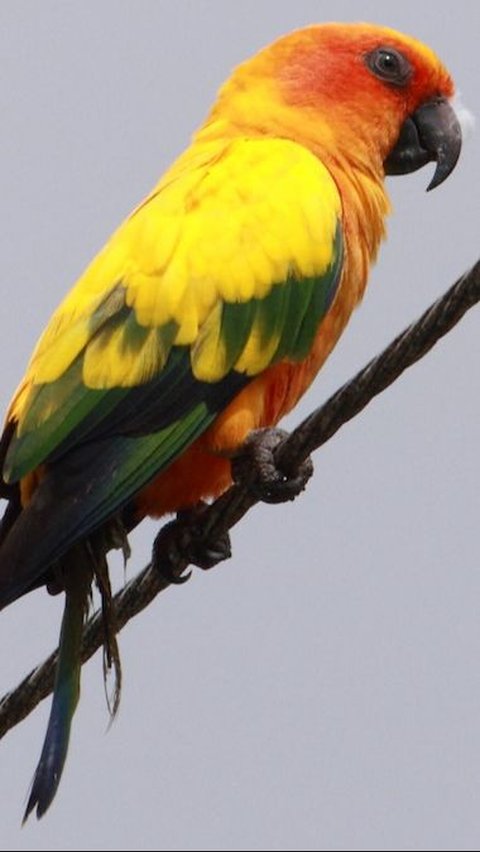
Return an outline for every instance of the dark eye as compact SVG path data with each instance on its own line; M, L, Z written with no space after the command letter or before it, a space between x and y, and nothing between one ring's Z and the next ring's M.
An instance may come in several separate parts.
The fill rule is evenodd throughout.
M383 81L396 86L401 86L405 85L412 75L412 68L409 62L403 55L393 48L385 47L380 47L365 56L365 60L368 67L374 75Z

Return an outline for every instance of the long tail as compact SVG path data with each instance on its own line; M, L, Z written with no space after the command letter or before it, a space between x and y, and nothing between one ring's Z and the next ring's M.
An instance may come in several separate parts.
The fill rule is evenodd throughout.
M60 637L59 651L51 710L46 734L39 762L36 769L23 821L24 823L35 808L37 817L42 817L54 799L62 775L68 748L71 725L80 694L81 650L82 632L87 611L93 571L90 569L88 555L84 547L78 546L68 553L68 565L64 573L66 599Z

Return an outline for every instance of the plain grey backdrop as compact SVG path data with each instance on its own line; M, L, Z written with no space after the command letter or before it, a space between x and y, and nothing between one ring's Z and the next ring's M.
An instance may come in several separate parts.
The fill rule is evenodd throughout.
M120 714L108 733L99 654L84 670L82 697L59 795L45 819L19 830L26 794L40 751L49 707L46 702L0 743L0 846L17 850L144 849L200 850L477 849L480 837L480 570L478 525L479 315L474 309L450 336L317 453L315 481L294 505L258 508L233 532L234 559L208 574L197 572L185 588L169 590L120 634L125 683ZM0 0L0 287L0 396L4 411L39 333L56 304L115 227L187 143L231 67L279 35L300 25L326 20L367 20L396 27L428 41L448 64L470 109L480 116L479 67L480 5L468 2L328 2L320 1L30 2ZM436 192L425 194L431 170L388 181L395 210L366 298L325 369L291 420L293 424L355 372L478 258L480 244L479 133L466 146L456 173ZM0 614L1 688L9 689L56 644L62 602L38 591ZM135 534L128 576L147 561L155 527L147 523Z

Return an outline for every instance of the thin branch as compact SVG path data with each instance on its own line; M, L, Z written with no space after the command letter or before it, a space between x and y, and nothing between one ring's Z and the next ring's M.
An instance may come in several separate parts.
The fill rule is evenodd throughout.
M323 405L306 418L276 450L278 464L287 474L292 471L312 452L332 437L341 426L359 413L369 402L397 379L403 371L420 359L446 334L456 325L466 312L480 300L480 260L474 267L460 279L414 323L401 334L377 357L342 387ZM40 701L52 691L56 652L35 669L11 692L0 701L0 738L30 713ZM208 508L202 518L202 536L209 541L219 538L235 525L258 500L243 486L234 485ZM132 618L144 609L162 591L171 584L149 565L115 595L116 624L119 630ZM82 654L83 662L90 658L102 643L103 635L101 615L97 612L86 625ZM188 566L188 557L179 555L173 564L174 575L180 576Z

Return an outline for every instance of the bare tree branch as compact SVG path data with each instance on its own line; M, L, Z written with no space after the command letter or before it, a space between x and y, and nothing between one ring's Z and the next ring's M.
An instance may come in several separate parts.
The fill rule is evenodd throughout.
M403 371L420 359L446 334L456 325L466 312L480 300L480 260L462 277L414 323L401 334L378 356L342 387L323 405L306 418L276 450L278 465L288 474L313 451L330 439L340 427L358 414L369 402L397 379ZM30 713L42 699L52 691L56 658L56 651L40 666L35 669L11 692L0 701L0 738ZM235 525L257 501L245 486L234 485L209 507L202 518L202 537L208 542L219 538ZM171 584L149 565L115 595L114 601L118 631L147 605L162 591ZM83 662L90 658L102 643L103 637L101 615L97 612L86 625L82 655ZM174 574L179 577L188 566L188 557L179 555L173 565ZM188 549L188 531L187 527L186 552ZM198 529L194 540L198 543Z

